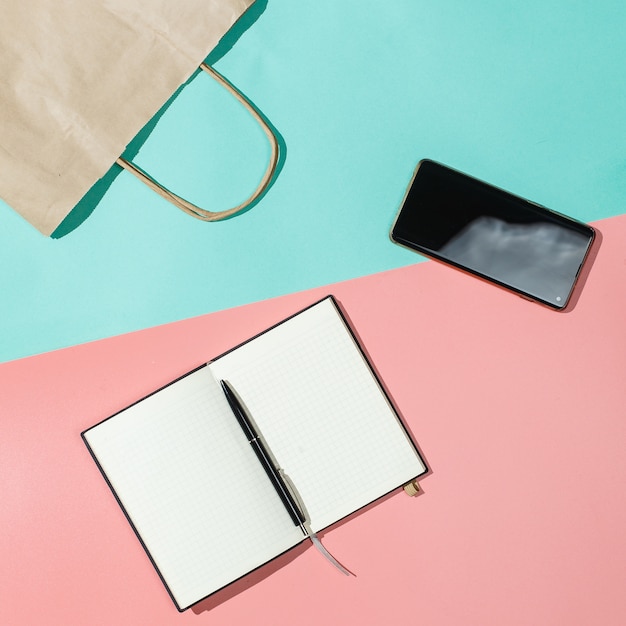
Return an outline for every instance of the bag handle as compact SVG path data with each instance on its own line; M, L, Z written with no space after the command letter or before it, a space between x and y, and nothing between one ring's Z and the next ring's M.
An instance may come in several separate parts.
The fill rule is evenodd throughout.
M183 211L196 218L205 221L216 221L224 219L241 211L249 206L266 191L275 173L279 156L279 146L278 141L273 131L245 96L240 92L218 72L205 63L201 63L200 68L215 79L218 83L228 90L249 112L262 128L270 142L271 152L268 166L256 190L242 203L229 209L214 212L199 207L167 189L148 174L133 163L121 157L116 160L117 164L136 176L140 180L157 193Z

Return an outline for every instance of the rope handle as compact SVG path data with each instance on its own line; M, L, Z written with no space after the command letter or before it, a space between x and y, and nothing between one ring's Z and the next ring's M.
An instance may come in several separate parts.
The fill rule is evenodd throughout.
M272 130L257 111L250 101L219 73L205 63L201 63L200 68L212 77L232 94L248 111L262 128L270 142L271 152L268 166L256 190L243 202L232 208L220 211L210 211L199 207L167 189L148 174L133 163L121 157L117 159L116 163L131 173L153 190L183 211L196 218L205 221L216 221L224 219L241 211L249 206L266 191L275 173L279 156L279 146L277 138Z

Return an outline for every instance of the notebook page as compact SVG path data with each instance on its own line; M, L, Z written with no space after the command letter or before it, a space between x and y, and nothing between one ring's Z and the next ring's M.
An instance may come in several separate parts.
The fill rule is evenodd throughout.
M424 472L425 467L331 299L326 299L211 363L214 374L231 382L247 406L277 461L294 483L309 514L313 530L320 530Z
M187 607L303 540L302 530L294 526L272 486L267 479L217 385L205 366L87 431L84 436L138 532L180 609Z

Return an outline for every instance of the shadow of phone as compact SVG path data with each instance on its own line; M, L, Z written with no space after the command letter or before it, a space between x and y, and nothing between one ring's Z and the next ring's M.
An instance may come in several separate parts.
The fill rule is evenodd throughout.
M603 240L603 236L600 230L594 225L595 236L586 258L583 263L578 277L568 303L566 307L560 312L566 314L570 312L576 307L582 292L598 254Z

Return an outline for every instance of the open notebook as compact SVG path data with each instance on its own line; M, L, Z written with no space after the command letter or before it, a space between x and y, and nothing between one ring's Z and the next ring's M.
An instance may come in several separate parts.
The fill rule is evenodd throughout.
M252 448L225 397L220 381L227 380L236 390L278 466L288 475L313 533L323 529L424 473L427 469L337 305L329 296L82 433L87 445L180 611L185 609L307 539L301 527L295 524Z

